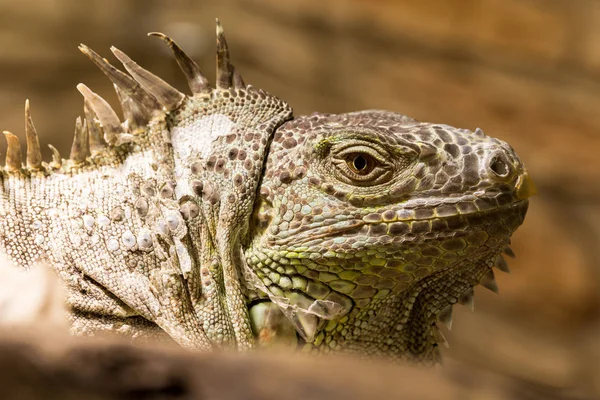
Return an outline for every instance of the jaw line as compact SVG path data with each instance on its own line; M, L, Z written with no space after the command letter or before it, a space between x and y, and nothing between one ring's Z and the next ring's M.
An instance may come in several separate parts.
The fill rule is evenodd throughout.
M465 213L458 213L441 217L436 216L425 218L398 219L393 221L373 223L351 217L346 220L336 222L332 224L310 228L300 232L296 230L288 232L287 238L269 238L268 241L269 246L303 246L315 240L338 236L343 233L361 228L364 226L382 224L380 223L390 224L396 222L401 222L405 223L434 220L443 220L458 216L469 218L475 216L485 216L503 213L523 206L528 203L528 199L513 202L513 203L488 210ZM436 207L446 204L455 204L456 202L437 203ZM329 231L319 233L318 229L326 229ZM402 235L387 235L393 237L402 237ZM454 231L449 231L448 233L451 237Z

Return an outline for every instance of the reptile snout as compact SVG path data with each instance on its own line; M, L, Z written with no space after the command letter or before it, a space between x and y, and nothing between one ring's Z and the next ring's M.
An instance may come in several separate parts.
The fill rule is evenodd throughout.
M500 152L496 152L488 159L487 164L488 173L493 180L494 178L503 180L509 177L513 173L513 169L510 162L507 159L506 155Z
M516 197L519 200L524 200L532 196L536 193L535 185L527 172L525 168L512 149L502 147L491 152L484 162L485 172L490 182L503 183L508 183L514 186Z

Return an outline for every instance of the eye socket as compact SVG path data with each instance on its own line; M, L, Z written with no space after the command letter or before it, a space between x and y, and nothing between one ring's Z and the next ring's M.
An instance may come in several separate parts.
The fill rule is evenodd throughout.
M385 150L376 148L374 145L360 145L354 144L341 149L334 157L335 173L338 179L345 183L356 186L373 186L384 182L391 177L392 170L391 165L386 157Z
M407 159L408 156L413 157L414 150L406 155L399 153L398 148L394 148L395 152L393 154L389 148L381 144L366 140L355 139L335 142L327 141L331 146L326 154L328 158L324 166L330 166L334 168L322 171L327 175L333 175L336 179L342 183L358 187L365 187L381 185L392 179L395 173L401 169L403 164L402 160Z
M351 171L356 174L363 176L367 175L373 171L379 162L373 158L370 154L364 153L354 153L350 154L346 157L346 162Z
M340 127L338 132L326 137L314 146L314 152L318 174L326 181L333 185L337 193L347 192L358 201L363 201L358 197L359 193L375 196L379 193L388 193L388 188L376 189L396 178L401 179L410 172L409 170L418 158L418 147L409 142L399 140L395 142L386 140L378 129L375 133L371 128L353 127L349 132L348 127Z

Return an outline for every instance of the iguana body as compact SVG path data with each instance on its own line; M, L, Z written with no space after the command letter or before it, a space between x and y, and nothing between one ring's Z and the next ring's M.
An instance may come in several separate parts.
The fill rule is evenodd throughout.
M23 166L18 139L8 132L7 166L1 171L0 249L22 268L42 259L52 264L68 288L74 333L88 334L108 329L134 336L168 335L184 347L206 349L228 345L243 350L275 338L294 342L297 331L308 348L320 352L335 350L430 360L437 356L436 317L448 322L452 303L472 301L472 287L481 282L493 289L493 265L505 266L500 254L524 217L532 186L522 164L509 146L480 132L418 122L394 112L374 111L293 118L291 108L277 98L245 84L231 63L221 28L217 24L217 86L212 89L196 65L168 37L158 34L170 47L188 79L193 95L188 97L140 67L117 49L112 50L134 79L119 71L84 45L81 49L112 79L122 103L125 119L122 123L107 103L83 85L77 86L85 98L85 121L78 120L70 159L42 163L37 136L26 105L27 157Z

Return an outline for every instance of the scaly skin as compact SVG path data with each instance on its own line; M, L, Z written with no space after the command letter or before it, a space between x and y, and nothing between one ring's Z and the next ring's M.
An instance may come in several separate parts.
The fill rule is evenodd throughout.
M253 239L246 254L247 262L275 303L289 303L289 314L301 314L310 306L311 314L328 321L325 327L307 335L309 346L320 352L333 350L388 355L392 357L430 359L436 356L436 315L465 296L467 301L472 289L496 263L514 230L522 223L527 207L528 189L523 189L527 178L523 166L507 143L485 136L479 129L475 133L442 125L420 123L395 113L380 111L365 111L339 115L315 114L288 122L276 131L261 188L261 204ZM373 158L372 170L360 175L352 171L351 163L358 156ZM321 321L310 321L318 327Z
M23 166L17 138L8 133L7 165L1 172L0 223L0 249L24 269L40 260L49 262L67 286L73 333L88 334L109 330L135 337L169 336L184 347L202 349L229 346L242 350L277 341L294 344L298 332L306 349L317 352L335 350L426 361L438 359L436 317L448 323L452 303L472 301L472 286L481 283L494 289L492 266L506 267L499 253L506 249L511 234L523 221L532 187L525 169L509 145L481 133L420 122L392 112L368 111L338 115L317 114L293 119L290 106L275 97L245 84L230 62L220 24L217 28L217 88L212 88L196 66L169 38L159 35L172 48L194 94L188 97L139 67L117 49L112 50L135 80L121 73L86 47L81 48L116 84L126 119L121 123L108 104L84 86L77 86L85 98L85 121L78 121L71 158L42 164L37 137L26 105L27 161Z

